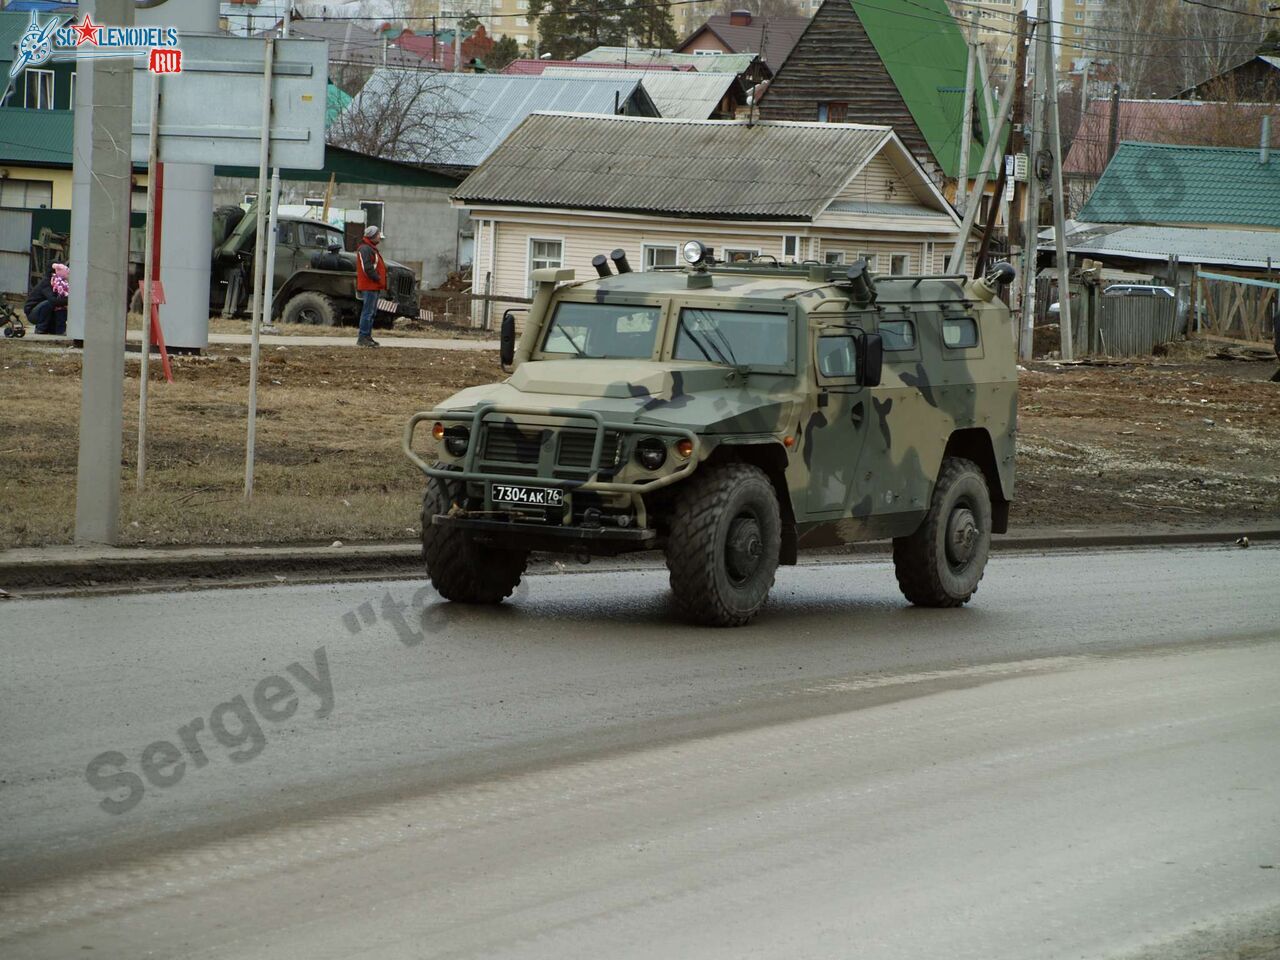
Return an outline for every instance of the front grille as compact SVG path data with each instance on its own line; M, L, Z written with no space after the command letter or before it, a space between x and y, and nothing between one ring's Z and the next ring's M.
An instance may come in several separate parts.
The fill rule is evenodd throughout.
M391 290L397 300L407 300L413 297L415 283L413 274L397 272L390 275L389 280Z
M484 429L484 440L481 457L486 461L495 461L507 463L537 464L539 460L540 450L547 431L540 430L524 431L516 427L504 424L487 424Z
M596 432L592 430L571 430L564 430L560 436L557 464L562 467L586 469L590 467ZM607 431L603 439L600 468L613 468L617 466L621 455L621 437L616 431Z

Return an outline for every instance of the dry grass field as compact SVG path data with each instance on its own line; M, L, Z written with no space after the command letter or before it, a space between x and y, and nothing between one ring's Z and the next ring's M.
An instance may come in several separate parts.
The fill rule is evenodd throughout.
M400 435L405 419L464 386L501 377L494 354L486 351L367 350L299 346L264 349L261 375L255 496L248 505L242 497L248 368L246 347L216 346L205 357L174 357L175 384L164 384L153 364L147 492L134 494L138 357L131 353L126 384L122 541L147 544L353 541L408 539L415 535L422 479L400 453ZM1280 385L1267 383L1273 364L1198 360L1176 363L1152 360L1120 366L1082 367L1037 364L1022 374L1016 525L1052 526L1121 523L1171 525L1280 520ZM64 347L9 340L0 342L0 498L0 547L69 542L73 530L79 397L80 353Z

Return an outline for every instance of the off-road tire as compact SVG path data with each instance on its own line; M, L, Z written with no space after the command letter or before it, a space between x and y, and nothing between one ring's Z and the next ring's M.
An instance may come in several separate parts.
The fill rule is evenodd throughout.
M947 458L942 464L932 497L929 511L915 532L908 536L896 538L893 543L895 574L902 593L913 604L926 607L959 607L968 601L976 590L985 570L991 543L992 513L988 486L980 468L969 459Z
M528 562L528 551L499 549L476 543L469 532L433 524L432 519L435 515L448 513L454 500L452 485L433 477L429 478L423 505L422 522L423 555L428 577L441 596L450 601L471 604L498 604L511 594L519 584Z
M302 291L290 298L283 310L281 318L283 323L304 324L331 327L339 325L341 315L338 306L330 296L316 291Z
M781 522L776 490L762 469L746 464L734 463L702 468L683 484L675 500L666 546L666 558L672 589L681 610L695 623L712 626L740 626L751 620L763 606L774 581L781 544ZM731 538L759 559L747 573L735 575L729 547Z

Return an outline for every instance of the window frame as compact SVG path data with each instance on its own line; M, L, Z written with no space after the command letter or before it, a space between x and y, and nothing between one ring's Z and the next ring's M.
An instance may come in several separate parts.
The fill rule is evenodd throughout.
M365 213L365 220L366 228L369 226L377 226L381 234L385 232L385 201L379 200L370 200L362 199L358 201L359 208ZM370 212L376 208L378 214L376 223L371 220L369 216Z
M51 110L55 108L56 96L56 72L52 70L29 67L24 71L24 109ZM35 100L39 101L46 81L48 88L48 104L42 107L39 103L31 104L32 83L33 77L37 83L35 90L37 96Z
M845 265L846 261L846 253L842 250L823 250L823 264L826 266L836 266Z
M566 244L564 235L557 237L528 235L526 242L525 273L525 295L530 297L534 294L531 275L534 269L558 269L564 267ZM533 260L534 243L557 243L560 247L559 263L554 267L533 267Z
M736 263L749 263L761 256L761 252L760 248L732 247L724 247L721 252L722 258L720 262L729 265ZM748 254L747 259L736 261L731 258L735 254Z
M649 357L650 361L659 361L664 354L668 337L668 319L670 312L670 304L662 300L647 296L637 295L619 295L610 297L606 303L600 304L594 299L587 300L575 298L567 298L559 300L554 305L556 310L566 304L575 304L584 306L613 305L627 307L642 307L656 309L658 313L658 329L655 335L653 348ZM582 359L571 353L549 352L542 349L551 332L552 324L548 323L546 329L541 333L532 355L533 360L547 360ZM553 310L551 315L553 320L555 314Z
M890 257L890 265L889 276L906 276L910 275L910 254L906 253L893 253L889 255ZM895 271L896 263L900 258L903 262L903 269L901 272Z
M782 258L783 262L800 262L800 234L783 234L782 239ZM786 251L789 243L794 244L794 250L791 254Z
M884 347L884 363L920 359L920 329L915 320L911 317L904 315L900 317L881 318L877 325L877 332L881 335L883 343L884 337L880 327L885 323L905 323L911 327L913 340L911 347L891 348L885 342Z
M984 347L981 326L977 316L967 312L960 313L942 313L940 320L937 333L942 350L943 360L966 360L984 357ZM950 345L946 342L945 329L947 322L967 320L973 324L974 334L976 339L974 343L967 345Z
M651 272L659 266L664 267L668 265L654 265L650 263L650 253L654 251L669 250L673 252L674 258L673 263L669 266L678 267L680 263L680 246L676 244L656 243L641 243L641 258L642 272Z

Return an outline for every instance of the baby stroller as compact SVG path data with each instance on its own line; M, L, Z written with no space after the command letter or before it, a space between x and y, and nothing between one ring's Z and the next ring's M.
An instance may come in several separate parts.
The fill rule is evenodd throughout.
M8 338L20 338L25 336L26 330L20 311L7 302L0 301L0 323L3 327L3 337Z

